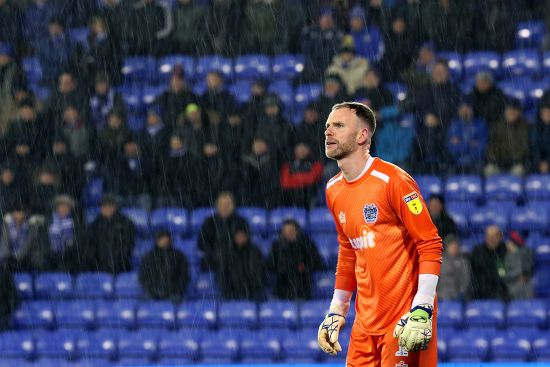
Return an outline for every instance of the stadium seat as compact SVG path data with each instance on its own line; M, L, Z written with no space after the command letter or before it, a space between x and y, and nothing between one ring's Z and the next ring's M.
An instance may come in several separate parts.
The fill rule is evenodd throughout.
M489 342L486 337L474 331L456 331L450 335L447 341L447 357L450 362L480 362L487 359L489 350Z
M90 32L89 28L87 27L81 27L77 28L71 28L69 31L70 38L75 42L79 44L85 48L88 48L88 39Z
M514 362L527 361L530 355L530 350L531 348L529 339L525 337L525 333L514 332L508 331L510 332L503 333L495 338L492 338L491 342L492 362Z
M274 93L278 96L286 110L287 111L292 109L294 105L294 100L295 96L294 89L290 81L284 80L275 80L269 85L268 90L270 93Z
M219 295L219 291L215 275L213 272L202 272L194 277L194 293L197 299L216 299Z
M158 346L158 352L160 363L161 365L168 364L172 365L179 364L193 364L199 359L199 351L200 339L197 333L191 333L187 330L183 330L178 333L169 332L161 334Z
M133 332L127 332L123 333L118 336L117 346L119 359L119 363L123 365L142 364L150 364L156 357L159 338L159 334L151 330L147 330L147 333L141 332L137 333Z
M34 357L35 353L35 345L33 336L31 332L23 331L8 331L0 334L0 360L8 360L10 364L5 364L8 366L19 366L19 363Z
M497 78L500 74L500 67L501 57L498 53L490 51L477 51L468 53L464 56L463 63L464 75L475 76L476 73L480 71L490 71Z
M303 72L304 68L304 59L303 55L281 54L273 57L271 62L272 68L272 77L274 80L285 79L291 79L298 76Z
M540 20L521 22L517 24L516 29L515 42L516 48L540 48L546 32L546 29L544 21Z
M310 328L315 326L318 327L320 322L319 315L326 315L329 310L329 303L325 300L320 300L318 301L307 301L302 303L300 309L300 323L302 328Z
M325 207L320 207L318 208L313 208L309 210L309 232L313 234L324 233L335 233L336 231L333 217L330 211Z
M115 302L101 301L96 303L96 322L98 327L103 328L123 328L130 329L135 327L136 323L136 317L135 313L136 305L136 301L132 300L120 300Z
M539 332L536 336L532 341L532 350L534 359L538 362L550 362L550 331L546 331L544 332Z
M196 69L195 69L198 80L203 80L210 71L216 71L222 73L226 79L232 79L233 75L233 63L231 59L217 55L209 55L201 57L197 60Z
M218 306L218 325L222 328L226 327L233 328L256 328L258 324L258 319L256 303L247 301L225 301Z
M73 288L73 281L71 275L67 273L44 273L37 275L35 281L35 296L38 298L56 299L61 298L69 298L72 296Z
M199 208L194 209L191 213L191 234L195 234L198 233L202 225L207 218L215 214L215 209L211 207L205 207Z
M318 99L322 92L323 88L321 84L317 83L312 83L308 84L303 84L297 87L295 94L295 106L300 109L304 109L310 102L314 102Z
M461 302L455 301L440 301L438 305L438 309L437 318L438 327L445 328L458 328L462 327L463 319L464 321L463 312L463 306Z
M43 76L41 64L37 57L24 57L22 60L21 67L25 74L27 79L30 84L37 84L42 81Z
M83 329L87 328L91 328L95 326L95 305L88 301L75 300L73 301L60 301L55 304L55 318L59 328L79 328Z
M166 86L152 86L148 85L143 87L141 97L142 97L142 101L145 107L148 107L153 104L162 93L166 90Z
M311 328L295 332L288 332L283 338L281 343L283 360L294 363L317 363L323 360L325 356L318 346L317 339L317 328Z
M316 233L311 236L311 239L316 246L318 250L326 265L332 268L336 265L338 253L338 248L339 246L336 233Z
M236 212L245 219L249 225L252 233L262 235L266 234L267 230L267 213L265 209L257 207L239 207Z
M327 299L331 298L334 291L335 278L334 271L327 271L325 272L315 272L312 277L313 287L313 297L317 299Z
M200 343L200 348L202 355L202 363L212 363L229 364L237 361L239 350L239 340L237 335L229 332L222 332L220 333L212 334L211 336L203 338Z
M139 282L139 277L137 272L131 272L127 273L122 273L117 275L115 279L115 296L118 298L139 298L143 296L143 290Z
M257 364L270 363L278 361L280 357L281 347L280 339L275 335L261 331L244 334L240 342L241 363L255 363Z
M138 304L136 312L136 317L137 323L140 328L145 327L153 328L157 327L170 329L175 328L176 320L175 312L173 303L168 301L149 301Z
M117 330L104 329L106 330L101 330L94 333L82 333L77 336L76 344L77 346L78 352L83 360L97 360L106 362L105 365L111 364L107 362L111 360L116 356L117 336Z
M206 93L207 89L207 85L206 80L202 79L198 80L194 83L192 90L193 93L198 96L201 96ZM222 89L222 90L226 90L228 86L224 85L223 84Z
M543 175L535 174L527 177L525 181L525 194L528 201L533 202L543 200L550 201L550 175Z
M196 266L200 266L200 262L202 258L202 252L198 249L197 244L197 239L187 239L183 240L179 239L174 239L173 244L174 248L184 253L187 258L187 260L191 267Z
M296 329L298 325L298 307L296 302L292 301L270 301L268 302L264 302L260 304L259 313L259 323L262 328L278 327L281 328Z
M402 83L394 82L390 82L392 83L386 83L385 85L387 89L391 92L394 98L394 102L397 103L403 102L407 97L408 95L408 89L406 85Z
M104 181L102 177L97 177L90 180L86 185L84 189L84 201L87 206L96 206L100 204L101 198L103 194Z
M448 68L453 80L457 81L462 79L462 56L460 53L453 51L444 51L442 52L438 52L437 55L438 57L447 61Z
M535 272L534 277L534 281L535 293L537 297L550 297L550 270L546 267L538 267Z
M199 328L213 328L217 326L217 309L215 301L202 300L197 301L185 301L178 306L176 313L177 320L179 327L185 330L190 328L194 329Z
M13 317L14 325L18 328L28 328L37 329L42 328L49 329L55 326L54 310L53 310L51 302L47 301L30 301L22 303L20 307L14 312Z
M234 65L234 70L235 78L242 79L256 79L260 78L265 79L270 79L271 69L270 60L268 56L260 54L250 54L236 57Z
M442 194L443 188L442 181L440 177L432 175L422 175L420 176L414 177L420 189L421 194L426 201L428 201L430 196L434 194L438 195Z
M195 75L195 60L192 56L178 55L169 55L159 59L157 64L158 68L159 84L167 84L171 77L174 66L178 65L182 66L185 78L188 80L192 80Z
M503 210L499 210L497 206L491 205L486 205L486 206L474 209L471 213L469 218L469 222L472 230L478 233L484 233L486 227L490 225L498 225L505 232L508 228L508 212Z
M438 356L438 361L441 362L445 362L447 359L447 337L444 337L441 332L444 329L438 328L437 342Z
M272 210L269 214L269 229L271 233L276 233L280 230L282 225L285 220L290 219L295 220L301 227L304 232L307 228L307 217L306 212L304 208L290 207L280 207Z
M132 257L131 264L134 269L138 269L142 259L144 255L148 252L154 247L153 241L154 240L150 239L136 238L134 247L132 251Z
M244 105L249 102L252 96L252 81L248 80L237 80L227 88L231 94L240 105Z
M122 212L133 222L136 228L137 233L143 237L151 237L151 230L149 222L149 216L148 212L143 209L139 208L122 208Z
M74 358L76 354L76 339L77 331L73 330L69 331L65 330L56 332L39 331L34 333L35 345L35 350L38 358L42 359L46 358L69 359Z
M27 273L14 273L14 279L17 292L20 297L25 300L32 299L34 295L33 279L31 274Z
M494 300L479 300L467 303L464 314L465 325L469 327L482 327L497 328L503 327L505 320L504 314L505 308L504 304L500 301Z
M75 296L82 298L109 298L113 296L113 277L107 273L101 273L82 273L77 276L75 286Z
M475 207L474 203L466 202L455 202L451 201L451 202L446 203L446 210L450 216L451 216L455 223L459 232L462 234L466 234L470 232L470 226L469 228L468 218L470 214Z
M145 105L142 98L142 90L136 87L122 87L117 89L121 95L128 109L129 117L138 117L144 119L143 115L145 111Z
M132 57L128 57L124 59L121 71L125 85L136 85L153 84L157 82L157 72L156 61L153 57L143 56L136 56Z
M511 213L510 220L510 227L520 231L534 231L543 232L547 230L548 218L547 204L543 202L544 203L530 203L529 206L517 208L517 210Z
M529 235L527 241L527 245L533 250L535 262L539 265L546 265L550 264L550 237L546 236L542 236L537 233Z
M482 185L480 176L470 175L459 175L457 176L451 176L447 178L444 189L444 194L447 201L466 201L475 203L482 198Z
M514 175L496 175L487 178L485 182L485 196L487 200L514 200L516 201L522 198L523 194L523 185L522 178Z
M507 313L507 328L516 327L545 328L547 324L547 312L545 303L541 300L516 300L518 301L513 301L508 304Z
M540 75L541 71L541 62L539 52L533 49L527 50L515 50L504 53L502 59L502 72L507 75L520 76L527 76L534 77Z
M501 89L503 93L506 97L515 99L519 101L523 107L525 109L529 100L528 97L529 97L528 92L532 84L531 81L527 81L522 77L502 81L497 83L497 86Z
M187 234L187 229L189 220L188 215L186 210L182 208L161 208L154 210L151 214L151 227L155 232L161 229L167 230L171 232L173 236L178 236L185 237Z

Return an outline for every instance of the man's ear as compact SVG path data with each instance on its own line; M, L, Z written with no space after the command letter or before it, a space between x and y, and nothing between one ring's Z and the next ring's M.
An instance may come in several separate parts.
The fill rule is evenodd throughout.
M364 128L360 130L357 140L357 142L359 145L363 145L367 144L370 145L371 139L370 134L367 128Z

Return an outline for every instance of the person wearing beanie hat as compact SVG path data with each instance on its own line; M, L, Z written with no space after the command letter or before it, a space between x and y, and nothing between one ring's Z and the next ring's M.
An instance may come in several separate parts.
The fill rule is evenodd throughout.
M380 61L384 52L384 48L383 39L378 26L374 24L367 24L365 14L364 8L359 5L355 5L349 12L349 21L350 35L354 42L357 55L365 58L372 62Z
M533 275L533 254L530 248L525 246L525 240L519 232L514 230L509 233L506 243L506 247L507 251L504 260L504 266L506 274L504 279L506 283L508 291L508 295L511 300L524 299L529 299L533 298L534 294L532 275Z
M347 94L352 95L360 85L362 76L364 75L367 70L369 65L367 60L364 57L356 55L356 49L353 37L348 35L342 39L341 47L338 55L334 57L332 63L326 70L326 74L333 75L331 74L337 75L341 78L346 88Z
M531 149L531 154L533 167L530 167L536 172L542 174L546 174L550 173L550 98L543 98L540 102L536 124L531 129L531 137L530 141Z
M186 80L184 67L180 64L175 64L172 70L167 89L156 99L155 104L159 105L163 112L163 117L165 121L170 127L176 127L178 118L184 112L187 105L198 102L198 97L193 93Z
M437 288L438 299L447 301L452 300L460 301L465 299L469 294L471 290L471 269L469 259L462 253L458 236L451 234L443 238L444 250L443 259L441 267L441 273Z

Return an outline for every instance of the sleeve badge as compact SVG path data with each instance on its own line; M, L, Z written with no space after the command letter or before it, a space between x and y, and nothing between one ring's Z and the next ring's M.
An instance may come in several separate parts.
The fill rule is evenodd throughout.
M414 214L415 215L419 215L422 211L423 210L423 206L419 196L417 192L413 192L403 197L404 202L405 202L410 212Z

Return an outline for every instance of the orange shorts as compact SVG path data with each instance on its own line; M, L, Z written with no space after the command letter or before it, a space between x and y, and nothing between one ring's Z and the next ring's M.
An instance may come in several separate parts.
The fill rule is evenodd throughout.
M361 332L355 325L352 329L348 350L346 362L347 367L437 367L437 352L436 317L432 317L433 335L427 350L415 352L407 352L399 348L398 343L398 339L393 337L393 330L383 335L371 335Z

